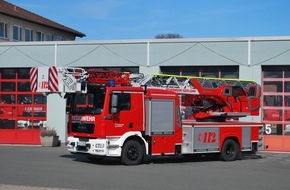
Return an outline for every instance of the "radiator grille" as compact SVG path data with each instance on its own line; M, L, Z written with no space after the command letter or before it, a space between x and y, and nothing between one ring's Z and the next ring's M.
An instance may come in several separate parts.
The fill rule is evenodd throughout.
M72 132L84 133L93 134L94 132L94 124L82 123L73 123L72 126Z

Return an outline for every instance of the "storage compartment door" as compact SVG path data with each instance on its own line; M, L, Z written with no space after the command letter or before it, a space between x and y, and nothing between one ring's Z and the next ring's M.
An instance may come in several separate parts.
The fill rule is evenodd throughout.
M152 135L169 135L174 133L174 100L164 100L156 99L154 100L148 100L146 103L146 110L147 108L146 115L146 134L151 136Z

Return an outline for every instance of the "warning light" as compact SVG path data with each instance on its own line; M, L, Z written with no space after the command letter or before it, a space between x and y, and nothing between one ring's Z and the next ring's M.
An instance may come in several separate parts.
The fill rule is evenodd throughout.
M111 79L108 81L108 86L110 87L114 87L115 85L115 80Z

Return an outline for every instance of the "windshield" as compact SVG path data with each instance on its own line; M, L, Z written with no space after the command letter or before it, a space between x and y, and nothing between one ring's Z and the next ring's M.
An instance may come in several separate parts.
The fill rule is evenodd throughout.
M74 114L101 114L103 110L105 94L105 91L100 89L93 92L90 92L86 94L75 94L72 96L71 103L71 112Z

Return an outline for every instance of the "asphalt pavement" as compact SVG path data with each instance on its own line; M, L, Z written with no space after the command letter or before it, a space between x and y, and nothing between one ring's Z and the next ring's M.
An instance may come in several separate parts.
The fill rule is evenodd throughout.
M214 156L203 157L196 160L189 160L182 157L163 157L151 158L149 163L144 164L137 166L125 166L120 163L119 159L106 159L98 164L90 161L84 156L73 155L68 152L64 146L58 147L20 146L0 145L0 190L39 190L43 189L48 190L66 190L70 189L87 190L93 190L97 189L108 190L129 190L134 189L143 190L153 189L151 190L205 189L209 189L260 190L282 190L290 188L289 175L290 177L290 153L274 153L264 152L256 156L245 156L240 160L232 162L227 162L221 161Z

